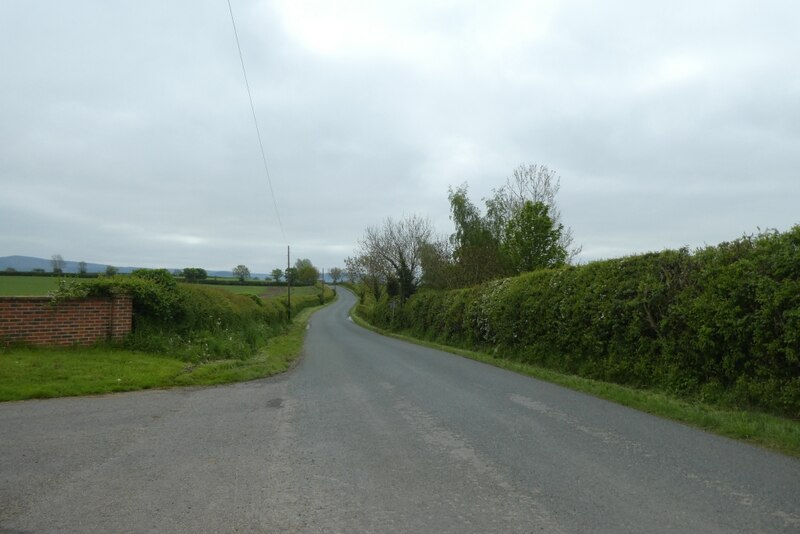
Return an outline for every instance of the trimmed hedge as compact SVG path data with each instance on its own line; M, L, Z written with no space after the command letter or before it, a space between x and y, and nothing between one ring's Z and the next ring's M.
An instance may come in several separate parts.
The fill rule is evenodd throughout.
M138 270L128 276L101 277L90 281L71 283L65 282L52 297L56 303L61 298L109 295L123 293L132 296L134 309L133 332L125 342L130 349L169 354L193 362L215 359L242 359L254 355L279 330L288 323L288 309L284 299L262 299L254 295L241 295L219 288L195 284L178 283L167 270L154 270ZM292 316L304 309L332 299L333 293L327 290L324 299L318 294L292 298Z
M568 373L635 386L659 388L688 397L735 406L763 409L800 418L800 225L786 233L770 232L691 252L686 249L665 251L552 270L544 270L455 291L421 291L401 307L392 307L386 299L362 311L367 319L384 328L407 331L416 336L453 345L494 350L501 354Z

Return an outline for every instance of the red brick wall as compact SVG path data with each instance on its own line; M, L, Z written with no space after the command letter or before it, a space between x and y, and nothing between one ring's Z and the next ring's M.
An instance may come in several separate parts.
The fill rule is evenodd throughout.
M128 297L79 299L63 301L53 306L48 297L0 297L0 344L23 343L48 346L57 345L90 345L99 341L112 340L117 341L123 339L132 329L132 300Z

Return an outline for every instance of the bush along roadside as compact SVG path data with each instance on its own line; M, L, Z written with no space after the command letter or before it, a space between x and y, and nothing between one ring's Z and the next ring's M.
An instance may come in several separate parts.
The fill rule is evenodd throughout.
M154 270L138 270L127 276L102 277L92 280L64 284L50 296L57 303L60 299L87 296L107 296L115 294L126 294L132 296L134 311L133 330L124 343L128 349L169 355L191 363L223 359L247 359L255 354L288 325L288 309L285 299L264 299L251 295L239 295L215 287L178 283L166 269ZM333 293L329 289L324 294L292 298L292 316L306 308L319 305L333 298Z
M376 326L445 344L487 351L508 358L575 375L631 386L657 389L688 399L734 408L757 409L794 418L800 417L800 225L785 233L768 232L691 252L684 249L596 262L581 266L539 271L466 289L447 291L420 291L401 307L393 306L385 296L377 302L365 300L356 311Z

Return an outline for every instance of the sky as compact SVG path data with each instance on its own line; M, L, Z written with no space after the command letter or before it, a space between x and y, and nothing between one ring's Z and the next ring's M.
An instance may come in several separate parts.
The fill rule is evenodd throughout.
M472 200L479 205L522 164L546 165L561 177L557 206L581 249L579 263L670 248L712 245L766 229L788 230L800 220L800 2L786 1L441 1L230 0L270 174L264 169L227 1L212 0L0 0L0 256L24 255L126 266L227 269L243 263L256 273L286 266L286 249L322 268L341 267L369 226L415 214L429 218L440 236L452 234L447 189L467 182Z

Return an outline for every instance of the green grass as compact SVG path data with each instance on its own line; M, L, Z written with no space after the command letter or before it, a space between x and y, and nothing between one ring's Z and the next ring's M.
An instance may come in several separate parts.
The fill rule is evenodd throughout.
M218 285L208 286L223 289L230 292L238 294L250 294L260 296L265 293L268 287L264 286L254 286L232 285L225 285L222 284Z
M270 376L287 370L296 359L301 350L308 320L312 313L321 307L304 309L283 333L271 339L266 348L254 356L243 360L219 360L193 365L175 358L109 347L57 349L43 348L0 348L0 401L85 395L190 385L210 385L250 380Z
M431 348L445 351L508 370L557 384L645 412L693 426L720 435L736 439L792 456L800 457L800 421L758 412L726 409L702 403L687 402L658 391L631 388L615 384L574 376L480 352L466 350L422 340L406 335L390 332L374 327L356 314L354 306L350 315L357 324L382 334Z
M49 291L57 289L61 278L57 277L27 276L0 276L0 296L46 296Z
M0 296L47 296L48 292L58 288L60 277L40 276L0 276ZM251 294L268 298L285 296L287 292L286 287L229 285L225 284L213 286L238 294ZM314 286L301 286L292 288L291 292L292 296L302 296L315 294L319 293L319 288ZM66 278L72 280L78 280L75 276Z
M93 394L158 387L180 373L185 363L179 360L132 351L102 347L85 349L40 349L36 348L6 349L0 351L0 401Z
M273 298L287 295L287 287L263 286L222 285L216 285L212 287L217 287L238 294L251 294L267 298ZM296 296L315 295L319 293L319 288L314 286L291 287L291 295Z

